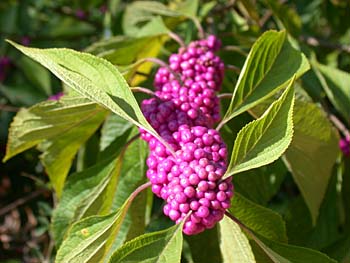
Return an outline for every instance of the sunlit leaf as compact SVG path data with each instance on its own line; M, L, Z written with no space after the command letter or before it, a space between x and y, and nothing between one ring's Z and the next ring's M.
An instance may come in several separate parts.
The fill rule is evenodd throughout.
M293 133L293 116L294 94L294 89L292 88L294 80L293 78L289 83L288 87L278 100L273 103L260 118L251 122L247 125L239 132L235 141L229 165L224 178L226 178L235 174L268 164L278 159L285 151L288 147L292 139Z
M105 60L94 56L90 54L67 49L41 49L24 47L13 42L8 41L14 46L21 51L47 68L69 86L92 101L96 102L136 125L143 128L151 133L167 146L167 144L155 131L147 121L143 115L139 106L128 85L125 80L116 68L112 64Z
M183 224L179 224L172 227L162 231L150 233L140 236L128 242L116 251L111 258L110 263L126 262L133 263L143 262L154 263L176 263L180 262L183 239L182 234L182 230Z
M247 58L235 88L230 105L220 125L222 125L231 119L245 111L250 109L288 84L294 75L300 76L309 69L309 65L305 57L301 52L294 49L287 39L285 31L278 32L272 31L267 31L255 42Z
M114 240L118 234L123 221L127 213L129 207L135 196L131 195L117 211L104 216L91 216L77 222L72 226L57 253L55 262L71 262L84 263L91 262L89 263L99 262L106 260Z
M327 96L334 106L336 108L346 121L350 122L350 74L344 71L328 66L320 64L321 63L314 62L315 68L314 66L315 71L318 76L323 88L326 92Z
M222 263L230 263L234 262L247 263L254 263L256 262L251 248L248 239L245 235L241 230L240 227L231 220L226 217L219 222L220 236L220 246L222 254L223 259Z
M58 101L45 101L34 106L28 109L21 109L16 116L10 127L6 154L4 158L4 161L38 144L43 152L41 159L49 175L52 184L58 195L60 195L65 179L75 155L81 146L96 130L100 126L106 115L107 111L95 104L85 98L79 97L65 97Z
M287 242L286 229L285 224L281 216L275 212L269 209L254 203L245 198L238 193L237 192L231 202L231 206L229 209L230 212L247 226L253 230L260 235L275 241L283 242Z

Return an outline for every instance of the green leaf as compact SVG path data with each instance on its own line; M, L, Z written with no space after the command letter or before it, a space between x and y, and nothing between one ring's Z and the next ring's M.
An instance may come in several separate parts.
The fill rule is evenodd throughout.
M123 65L129 65L137 61L145 56L144 54L148 54L152 44L155 44L161 40L161 36L157 35L156 36L138 37L140 38L122 36L118 36L111 38L107 40L103 40L95 43L86 49L86 51L100 57L106 59L112 63L120 66Z
M350 261L350 236L347 234L345 234L345 236L336 242L330 247L326 249L327 254L329 255L340 262L345 263L349 263Z
M295 102L293 115L294 127L293 139L283 158L283 160L292 174L295 181L299 188L312 216L312 221L314 226L318 215L318 211L324 197L332 172L333 167L339 154L339 148L338 146L339 136L336 130L328 119L324 111L318 106L313 103L306 101L300 96ZM260 116L264 110L272 103L271 97L250 111L255 116Z
M295 9L294 9L288 5L279 2L275 0L266 0L267 3L274 15L279 19L290 34L296 38L298 37L301 31L302 23L301 19Z
M115 139L121 136L127 132L132 127L131 123L122 118L117 115L113 114L110 114L107 118L102 127L101 131L100 146L100 150L102 151L106 149Z
M170 8L160 2L154 1L135 1L128 5L125 11L123 18L123 30L126 35L133 36L137 35L141 27L139 25L149 21L156 15L171 17L178 17L181 15L180 13L170 9Z
M148 153L147 143L140 139L136 139L126 150L124 156L117 187L111 195L113 199L112 209L116 209L121 206L132 192L141 184L145 182L145 177L146 167L145 160ZM110 253L119 247L126 241L144 232L145 228L145 213L146 200L145 199L146 191L140 194L133 202L119 232L117 237L113 242Z
M302 198L297 198L291 202L290 202L287 213L285 215L288 236L290 243L297 245L307 246L307 247L323 251L340 237L339 228L342 225L340 217L339 209L335 209L335 205L339 200L338 180L339 179L335 168L333 174L329 183L328 188L321 206L320 209L318 218L315 226L312 225L311 215L305 202ZM302 233L300 233L299 229L303 229Z
M335 163L339 153L338 142L338 134L321 109L316 105L312 103L297 100L294 109L294 134L292 142L285 154L284 160L292 174L294 179L300 190L311 213L313 224L315 224L320 206L327 189L328 183L332 174L332 169Z
M254 202L261 205L266 206L272 197L276 195L280 188L281 184L284 180L288 171L282 160L278 158L278 160L266 166L260 167L256 169L240 173L235 175L233 179L235 190L241 194L245 197Z
M79 52L68 49L40 49L24 47L13 42L8 41L14 46L21 51L47 68L68 85L84 96L95 102L100 104L120 116L138 126L148 131L166 145L168 145L157 133L146 120L142 113L134 96L125 80L116 68L112 64L105 60L86 53Z
M142 192L140 195L136 197L129 210L129 212L127 216L130 216L130 219L131 223L125 240L127 241L145 233L146 225L146 215L148 196L146 191ZM144 178L143 183L145 183L147 179Z
M92 25L91 24L84 21L78 21L78 20L68 16L64 16L60 19L59 23L55 22L58 20L52 19L48 20L48 24L46 26L45 30L50 37L58 39L60 38L69 37L74 37L90 35L96 34L97 32L96 28Z
M167 35L170 31L164 23L164 22L161 16L155 16L145 25L142 28L137 34L137 37L158 36L161 35Z
M32 60L25 56L22 56L18 62L18 65L22 70L26 76L33 84L36 87L40 90L47 95L48 95L52 94L51 87L51 78L50 74L48 70Z
M76 172L78 172L83 171L83 170L96 164L98 160L99 154L100 133L94 133L87 141L79 150L77 155L76 166Z
M117 208L121 206L132 192L133 192L144 179L145 177L145 173L147 169L145 161L149 151L148 148L147 143L140 139L138 139L129 146L125 152L121 170L120 181L117 187L117 193L114 197L113 204L113 208Z
M13 105L30 106L31 106L44 100L47 99L47 98L48 97L35 87L32 86L24 83L23 84L9 85L4 85L0 82L0 92L1 96L6 97Z
M301 52L294 49L287 39L285 31L278 32L272 31L267 31L255 42L246 60L236 85L230 105L220 125L222 125L243 112L250 109L288 84L294 75L300 76L309 69L309 65L305 57Z
M252 202L242 196L238 193L235 193L235 195L231 202L231 206L229 209L230 213L236 217L246 225L258 234L275 241L283 242L287 242L286 229L285 224L281 216L275 212L271 210L259 205Z
M252 241L251 243L257 262L287 263L303 263L307 262L328 263L335 263L337 262L326 255L314 250L307 248L284 244L269 240L261 236L258 236L259 240Z
M110 251L113 240L116 238L129 207L135 196L136 195L131 195L125 202L121 208L111 214L103 216L94 216L88 217L74 224L70 230L65 240L64 240L57 253L55 262L87 263L88 262L92 263L96 262L100 262L107 259L108 252Z
M186 0L181 2L175 3L174 2L175 6L173 9L174 9L182 15L183 15L190 18L195 18L197 15L197 13L199 5L199 1L197 0Z
M234 262L247 263L254 263L256 262L251 248L248 239L242 231L238 225L228 218L224 217L219 223L220 235L220 246L222 254L223 259L222 263L230 263Z
M206 17L213 8L215 8L215 7L217 3L216 1L208 1L210 2L201 3L200 9L199 11L199 15L198 15L201 22L205 17Z
M183 223L181 223L165 230L157 232L149 233L138 237L128 242L121 247L114 253L109 262L111 263L126 262L132 263L145 262L149 263L153 262L166 263L176 263L180 262L181 256L182 245L183 241L182 232Z
M345 225L346 231L349 231L350 229L350 162L349 158L344 158L344 171L342 179L342 200L344 208L345 214Z
M79 173L74 174L69 177L63 190L62 197L57 207L54 211L52 219L52 229L56 244L57 247L59 247L68 229L71 224L91 215L98 215L108 212L112 204L112 200L107 200L112 198L113 194L108 191L114 181L114 185L115 183L114 177L117 177L120 170L121 162L121 158L112 157L110 160L104 161Z
M288 204L284 213L284 219L286 223L288 242L291 244L301 246L305 246L312 233L314 229L312 223L311 215L303 197L300 195L295 198L291 200ZM304 231L300 231L301 228Z
M119 70L123 73L123 76L127 79L131 86L137 86L142 81L146 79L144 75L149 74L154 63L148 62L139 63L144 58L157 57L165 41L169 37L163 35L167 29L159 17L156 17L148 23L150 27L150 31L147 31L147 24L144 29L137 31L145 35L149 34L149 36L137 37L116 36L107 40L103 40L95 43L85 50L86 51L98 56L106 59L113 64L117 65Z
M273 103L260 118L251 122L247 125L239 132L235 141L229 165L224 178L226 178L235 174L268 164L278 159L288 147L292 139L293 133L293 116L294 94L294 90L292 86L294 82L294 77L289 83L288 87L278 100Z
M327 95L327 96L334 106L348 123L350 123L350 74L344 71L328 66L324 65L314 62L314 69L316 74L319 78L320 82Z
M197 234L198 235L185 236L187 242L190 248L192 256L194 262L221 262L222 258L219 243L218 229L216 225L213 229L207 229L201 233Z
M38 144L43 153L40 157L45 167L58 196L60 196L66 176L69 170L74 157L82 144L93 134L103 121L107 112L96 104L84 98L78 97L65 97L58 101L45 101L34 106L28 109L22 109L18 112L13 121L10 128L6 153L4 161Z

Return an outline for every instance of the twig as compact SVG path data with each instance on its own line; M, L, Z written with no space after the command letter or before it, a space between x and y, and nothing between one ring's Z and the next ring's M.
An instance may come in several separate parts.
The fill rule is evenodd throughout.
M8 105L2 104L0 104L0 110L11 112L18 112L20 108Z
M181 47L185 48L186 46L186 45L179 35L178 35L173 32L169 31L168 33L169 37L176 41Z
M123 152L125 152L128 146L132 143L141 136L139 135L141 134L137 134L135 135L131 138L129 140L125 145L123 149Z
M339 131L343 133L344 136L350 138L350 133L349 131L343 123L333 114L329 113L328 116L330 120Z
M231 51L236 52L245 56L246 56L249 54L244 51L238 46L230 45L226 45L228 46L223 46L222 49L224 51Z
M271 16L272 16L273 12L271 10L267 10L263 16L259 21L259 26L262 28Z
M0 209L0 216L2 216L11 211L19 206L20 206L31 200L44 193L47 192L47 189L40 189L36 191L31 193L28 195L22 198L17 199L16 201Z
M217 125L216 130L219 131L220 131L220 130L226 122L223 121L225 120L221 120L221 122Z
M345 124L337 117L333 114L326 103L327 102L321 102L322 107L327 115L328 118L339 131L346 137L350 138L350 133Z
M28 178L32 180L36 183L41 187L47 187L46 183L42 180L30 174L25 172L21 172L20 175L21 176Z
M193 18L192 20L194 23L198 31L198 37L201 39L203 39L205 36L204 30L201 24L200 25L200 21L196 18Z
M54 241L53 237L52 237L49 232L48 236L50 241L49 242L47 250L45 257L43 261L43 263L50 263L51 261L51 256L54 246Z
M225 67L226 69L234 72L240 74L241 70L241 69L233 65L226 65Z
M343 45L315 38L316 37L306 36L302 36L301 35L300 40L311 46L315 47L319 47L319 46L331 49L333 49L348 53L350 53L350 45Z
M219 94L218 97L220 99L224 99L225 98L229 99L232 98L232 93L221 93L223 94Z
M140 87L131 87L132 92L140 92L153 96L155 96L154 92L146 88Z
M147 182L141 185L131 193L130 197L130 201L131 201L141 192L147 188L151 186L151 182L149 182L151 181Z

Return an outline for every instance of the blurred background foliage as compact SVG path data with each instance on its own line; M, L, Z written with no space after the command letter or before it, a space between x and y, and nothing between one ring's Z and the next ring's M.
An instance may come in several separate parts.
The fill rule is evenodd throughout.
M174 42L151 38L152 34L163 29L156 20L148 29L147 24L161 14L167 27L177 33L187 42L197 38L196 27L192 20L178 19L162 10L154 11L140 8L140 2L115 0L108 1L98 0L1 0L0 5L0 159L4 157L9 124L20 107L28 107L64 90L61 82L42 67L9 46L4 39L10 39L27 46L40 47L65 47L88 52L108 59L122 71L140 58L150 56L165 58L178 47ZM333 83L331 76L342 76L339 70L350 72L350 2L346 0L296 0L292 1L278 0L221 0L215 1L200 1L198 19L207 33L217 34L228 48L220 53L225 63L235 66L235 70L226 75L222 92L232 92L250 47L263 32L269 29L287 29L294 45L303 51L311 62L312 68L297 84L307 93L298 93L304 100L313 101L338 118L348 131L350 119L342 98L330 96L325 86L342 86L346 84ZM349 171L350 159L344 156L343 162L339 160L328 187L325 200L322 204L317 224L313 227L308 209L291 175L281 161L264 168L245 173L235 177L235 184L238 191L250 200L273 209L282 214L286 222L288 238L290 243L320 250L343 262L350 262L349 214L350 206ZM56 202L43 167L39 160L39 151L32 149L0 165L0 262L49 262L55 252L49 229L51 212ZM235 124L230 123L223 131L223 137L236 133L252 117L246 113L235 119ZM150 68L145 65L146 76L137 71L129 80L130 84L141 84L151 88L152 78L147 79ZM175 9L182 9L186 14L191 12L191 1L157 1ZM155 212L149 230L162 229L170 223ZM258 187L264 183L255 182L252 187L257 187L254 191L244 192L244 186L255 180L257 172L261 181L270 181L270 187L264 191ZM81 149L70 170L79 170L84 157ZM139 49L138 57L128 56L128 49ZM344 187L349 196L339 196L337 189ZM319 62L327 67L318 67ZM192 255L194 259L202 255ZM88 142L96 140L97 135Z

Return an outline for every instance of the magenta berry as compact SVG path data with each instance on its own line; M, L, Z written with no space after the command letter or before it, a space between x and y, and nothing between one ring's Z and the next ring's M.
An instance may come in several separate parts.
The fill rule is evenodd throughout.
M350 137L346 136L348 137L342 138L339 142L339 147L343 153L344 155L349 156L350 154Z

